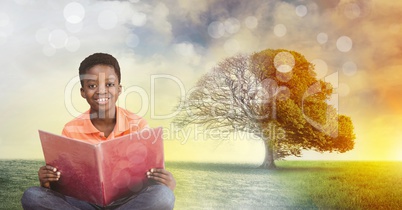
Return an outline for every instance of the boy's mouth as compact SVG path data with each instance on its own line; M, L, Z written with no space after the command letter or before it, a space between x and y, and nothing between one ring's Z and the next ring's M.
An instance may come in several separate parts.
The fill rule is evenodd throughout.
M99 104L107 104L109 99L110 98L98 98L100 99L96 99L96 102Z

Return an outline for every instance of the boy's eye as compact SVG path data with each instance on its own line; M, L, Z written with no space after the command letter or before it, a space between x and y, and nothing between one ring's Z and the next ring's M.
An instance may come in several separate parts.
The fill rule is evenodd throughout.
M97 88L95 87L98 87L94 84L92 84L87 86L91 89Z
M109 87L113 87L114 85L114 83L107 83L106 86Z

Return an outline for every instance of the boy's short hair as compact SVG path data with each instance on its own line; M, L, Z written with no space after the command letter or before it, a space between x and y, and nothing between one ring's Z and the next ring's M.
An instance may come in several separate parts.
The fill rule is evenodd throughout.
M116 58L109 54L103 53L94 53L83 60L80 65L79 70L79 74L80 78L81 86L83 85L82 76L86 74L87 70L91 68L96 65L105 65L113 67L116 74L120 85L121 77L121 76L119 64Z

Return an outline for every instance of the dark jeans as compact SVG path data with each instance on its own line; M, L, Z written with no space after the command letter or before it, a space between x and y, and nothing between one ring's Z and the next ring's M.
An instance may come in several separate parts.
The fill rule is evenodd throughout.
M169 188L164 185L150 185L137 194L118 200L106 207L102 207L67 196L65 196L50 189L39 187L32 187L26 190L23 195L21 201L22 205L25 210L36 209L34 210L45 209L53 209L58 210L63 209L79 209L83 210L106 209L121 210L130 209L153 210L169 210L173 209L175 200L174 194Z

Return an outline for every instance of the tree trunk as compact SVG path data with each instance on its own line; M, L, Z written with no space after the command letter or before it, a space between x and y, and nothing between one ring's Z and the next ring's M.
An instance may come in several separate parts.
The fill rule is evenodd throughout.
M274 160L273 147L270 141L268 140L264 140L265 152L265 156L263 164L258 168L271 169L276 169L276 166Z

